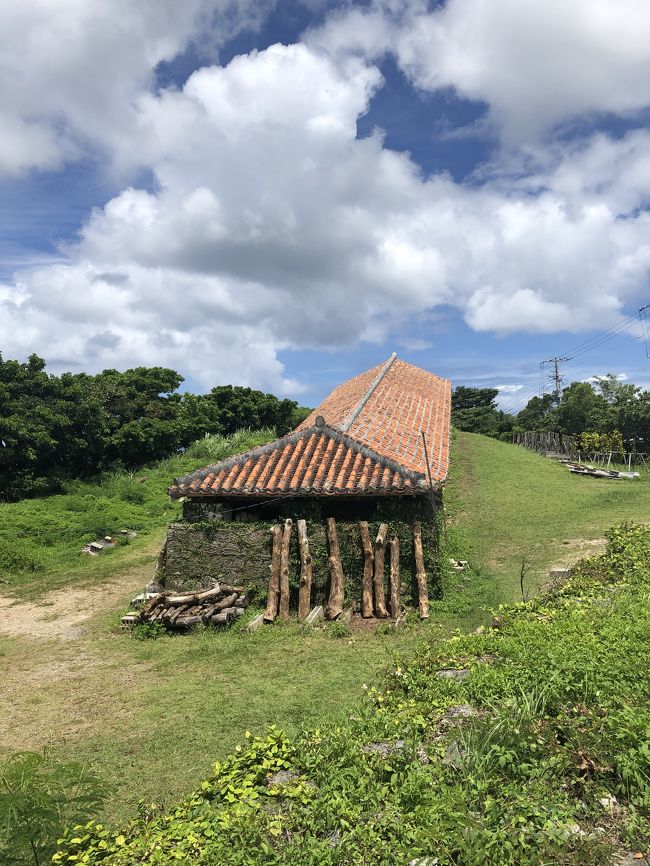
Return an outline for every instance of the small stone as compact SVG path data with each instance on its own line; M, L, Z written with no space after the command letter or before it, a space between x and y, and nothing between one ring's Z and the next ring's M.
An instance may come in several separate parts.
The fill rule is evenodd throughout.
M436 671L436 676L439 678L459 680L463 680L470 676L470 671L466 669L444 669Z
M599 799L599 802L604 809L608 811L612 811L617 804L617 800L615 796L610 794L606 794L605 796Z
M403 750L405 745L405 740L398 740L393 742L377 742L366 744L360 749L366 754L379 754L385 757L394 752Z
M296 780L299 779L299 774L293 771L287 770L280 770L268 777L267 781L267 785L272 786L284 785Z
M461 746L456 742L452 742L446 749L441 761L446 765L457 769L461 767L464 759L467 756L468 752L467 748Z
M331 831L327 836L328 845L332 848L337 847L340 843L341 837L340 830L336 829Z

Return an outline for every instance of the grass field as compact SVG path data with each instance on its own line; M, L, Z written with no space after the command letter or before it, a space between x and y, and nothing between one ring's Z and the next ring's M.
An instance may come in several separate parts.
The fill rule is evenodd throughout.
M0 719L0 747L5 751L50 746L57 756L89 761L113 789L106 815L115 818L131 812L138 798L174 800L207 775L213 760L231 751L247 729L259 733L274 722L291 734L308 725L343 718L357 703L363 687L399 653L408 653L425 640L433 641L457 628L472 628L486 620L488 607L518 597L520 561L529 560L532 580L539 582L547 566L580 549L575 540L599 538L607 526L627 518L650 522L650 489L647 481L613 482L574 477L559 465L509 445L469 434L457 434L447 504L450 528L446 554L471 560L471 570L446 575L446 598L433 604L431 621L388 633L359 632L337 636L335 628L306 634L298 626L274 627L254 633L199 633L141 642L119 631L116 624L130 597L149 581L164 526L176 514L164 491L173 476L253 444L265 435L249 435L219 445L219 453L198 450L131 476L113 476L100 485L76 485L67 496L0 506L2 540L0 574L5 581L0 616L0 703L7 708ZM127 525L140 533L131 544L90 560L78 554L82 542ZM37 628L30 627L36 617L43 619Z

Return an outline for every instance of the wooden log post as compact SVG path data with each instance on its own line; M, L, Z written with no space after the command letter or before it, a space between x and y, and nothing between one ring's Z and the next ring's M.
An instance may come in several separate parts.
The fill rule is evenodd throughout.
M292 521L289 517L285 522L284 530L282 538L280 576L280 587L279 618L285 621L289 619L289 602L290 598L289 579L289 568L290 542L292 530Z
M328 563L330 575L330 593L328 603L325 610L325 617L329 620L334 620L342 614L343 610L344 588L344 576L342 567L335 518L327 518L326 524L329 549Z
M389 543L390 555L390 599L391 617L394 621L398 620L400 613L400 596L401 592L400 569L400 546L398 537L394 537Z
M374 569L374 599L375 615L380 618L388 617L388 613L385 602L384 581L384 561L386 545L386 539L388 528L387 524L381 523L375 542Z
M312 558L309 551L306 521L300 518L297 523L298 540L300 559L300 579L298 613L298 621L301 622L306 619L310 611L313 568Z
M277 616L278 610L280 587L281 550L282 540L282 526L276 525L271 528L272 536L272 551L268 592L267 603L264 615L264 622L273 622Z
M419 613L421 621L429 618L429 604L427 582L427 577L424 564L421 523L417 520L413 526L414 554L419 603Z
M369 533L368 521L360 521L358 525L363 551L364 559L364 565L362 587L361 610L363 618L369 618L373 616L373 581L374 555Z

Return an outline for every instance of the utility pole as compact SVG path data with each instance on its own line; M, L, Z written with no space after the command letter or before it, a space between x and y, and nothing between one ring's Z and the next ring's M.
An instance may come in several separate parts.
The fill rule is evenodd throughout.
M650 304L647 304L640 307L638 311L646 353L646 357L650 358L650 324L648 321L648 310L650 310Z
M548 379L554 383L554 401L557 406L561 402L561 398L563 379L561 373L561 364L570 361L571 357L553 357L540 363L543 371L545 364L553 364L553 371L549 374Z

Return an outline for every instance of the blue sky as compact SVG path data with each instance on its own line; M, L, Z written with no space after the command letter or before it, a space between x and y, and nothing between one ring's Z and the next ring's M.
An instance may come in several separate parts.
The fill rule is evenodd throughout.
M381 0L365 3L229 0L144 0L135 7L126 0L62 0L55 16L34 0L0 13L5 102L0 111L0 348L4 357L44 356L53 372L160 364L176 368L193 391L228 382L250 385L315 404L333 385L397 352L399 356L462 384L502 387L501 404L518 410L539 388L539 361L555 355L575 356L563 367L567 381L611 372L650 388L650 363L633 313L650 299L650 8L640 0L575 0L574 4L494 1L450 0L443 4ZM621 322L626 328L603 342L592 338Z

